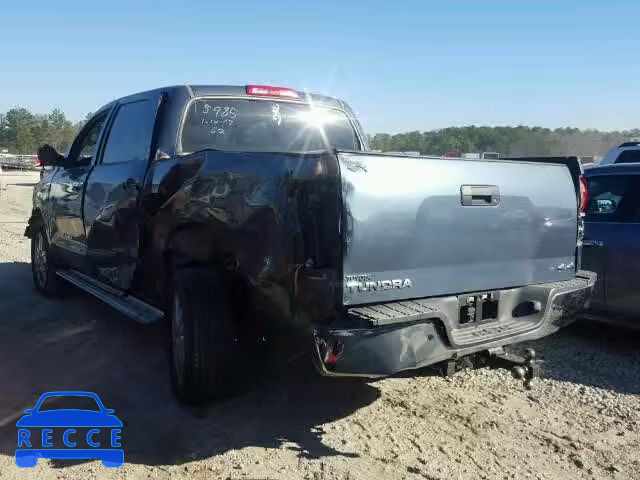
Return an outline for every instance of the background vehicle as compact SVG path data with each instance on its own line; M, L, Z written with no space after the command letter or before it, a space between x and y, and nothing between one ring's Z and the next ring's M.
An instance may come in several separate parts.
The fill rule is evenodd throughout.
M486 160L495 159L499 159L501 155L497 152L477 152L473 153L463 153L460 158L469 159L482 159Z
M612 148L603 158L600 162L600 166L623 163L640 163L640 141L635 140L622 143L622 144L617 147Z
M170 369L174 387L180 399L193 403L230 393L234 380L255 369L263 339L285 339L275 350L311 344L318 369L325 375L382 376L550 334L572 320L574 314L587 303L595 276L578 270L580 166L576 158L489 161L367 153L363 132L348 106L339 100L284 88L252 85L245 87L183 86L145 92L118 100L100 109L81 131L66 158L49 148L41 148L44 176L34 190L34 209L26 234L32 238L33 275L36 288L48 295L58 290L60 277L82 288L138 321L149 323L168 317L170 328Z
M590 197L585 220L585 238L583 244L583 267L598 273L598 280L592 299L592 306L588 316L604 321L623 324L640 328L640 288L637 281L640 276L640 164L617 164L591 168L585 171L588 184Z

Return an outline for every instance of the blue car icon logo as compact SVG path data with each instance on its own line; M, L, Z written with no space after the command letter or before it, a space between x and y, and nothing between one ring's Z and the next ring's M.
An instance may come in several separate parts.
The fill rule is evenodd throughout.
M114 410L105 408L98 396L93 392L71 391L46 392L40 398L34 408L25 410L26 414L17 422L18 432L18 447L15 452L15 462L17 466L25 468L34 467L40 458L57 459L100 459L105 467L114 468L122 466L124 462L124 453L120 443L122 422L114 415ZM69 399L88 402L92 409L78 408L67 408L47 409L43 402L49 404L54 400L64 401ZM64 448L54 448L53 442L62 442Z

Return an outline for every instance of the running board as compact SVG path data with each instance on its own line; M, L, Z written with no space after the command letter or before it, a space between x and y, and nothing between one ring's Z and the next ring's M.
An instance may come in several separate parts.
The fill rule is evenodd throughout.
M164 318L164 313L160 310L128 294L114 288L84 274L73 270L60 270L56 272L58 276L88 293L101 300L115 309L133 320L143 324L149 324L157 322Z

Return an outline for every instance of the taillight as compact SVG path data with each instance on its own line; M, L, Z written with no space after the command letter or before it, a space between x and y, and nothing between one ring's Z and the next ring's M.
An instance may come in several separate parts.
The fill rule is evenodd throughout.
M300 97L299 93L294 90L289 88L268 86L258 85L248 85L246 88L248 95L259 96L281 97L288 98L294 98L296 99Z
M42 162L40 158L37 157L35 161L35 165L36 167L40 167L42 166Z
M579 177L580 195L580 202L579 207L580 213L586 213L587 206L589 199L588 188L586 179L583 175Z

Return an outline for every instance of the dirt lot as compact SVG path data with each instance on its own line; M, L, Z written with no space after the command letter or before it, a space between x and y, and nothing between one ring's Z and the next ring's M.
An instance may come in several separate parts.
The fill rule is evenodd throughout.
M554 336L535 343L534 347L546 359L544 380L538 381L533 391L525 391L502 370L465 371L448 380L433 375L430 371L374 382L329 380L318 377L307 360L296 361L287 372L275 372L253 391L238 398L195 411L178 407L170 394L164 362L162 329L137 326L80 292L62 300L47 300L33 292L29 262L29 243L22 235L30 207L34 175L2 176L0 183L0 479L27 478L104 478L361 479L470 479L571 478L640 479L640 335L579 322ZM15 424L26 408L32 408L42 392L67 389L95 391L124 423L123 437L126 465L118 470L105 470L99 462L40 461L36 469L17 469L13 458L17 436Z

